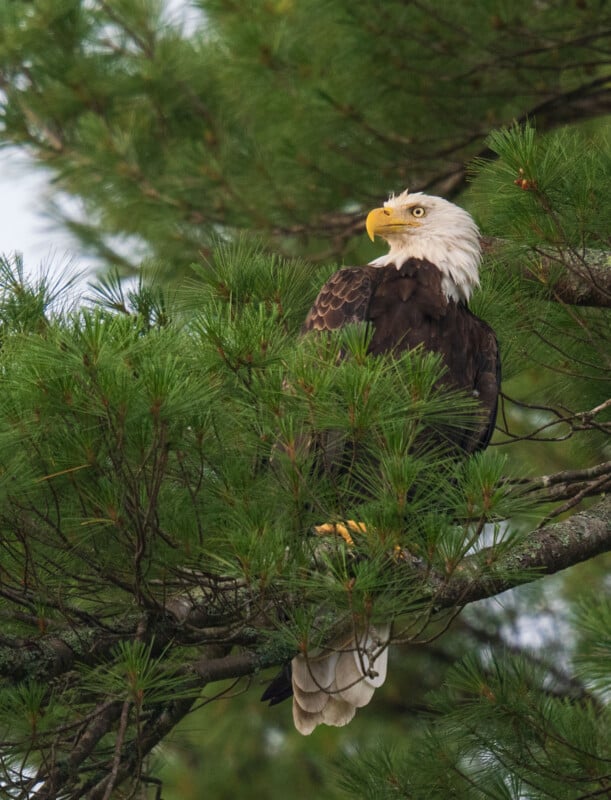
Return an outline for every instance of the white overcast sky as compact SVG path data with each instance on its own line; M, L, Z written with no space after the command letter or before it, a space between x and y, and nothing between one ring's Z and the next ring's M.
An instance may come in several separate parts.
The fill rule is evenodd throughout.
M0 149L0 252L7 256L18 250L23 253L26 268L30 274L36 274L42 264L65 262L75 250L75 243L59 226L44 215L46 195L51 191L47 178L40 169L34 169L22 152L14 148Z

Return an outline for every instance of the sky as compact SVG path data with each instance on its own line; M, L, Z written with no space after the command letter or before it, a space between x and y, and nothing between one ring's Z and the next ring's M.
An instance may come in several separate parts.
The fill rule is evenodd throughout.
M44 215L46 197L51 190L47 176L39 169L35 170L23 153L15 148L0 149L0 253L8 257L16 251L22 252L27 273L31 275L38 274L42 266L52 266L64 263L76 254L76 244L60 226Z

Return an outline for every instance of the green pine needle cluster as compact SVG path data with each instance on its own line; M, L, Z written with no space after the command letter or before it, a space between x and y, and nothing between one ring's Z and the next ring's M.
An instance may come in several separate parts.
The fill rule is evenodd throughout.
M406 746L379 749L371 753L357 753L341 771L340 783L349 794L372 800L403 798L414 800L439 800L443 798L505 800L523 797L539 800L552 797L561 800L604 796L609 788L608 763L611 750L609 708L601 708L598 699L588 694L570 699L564 696L562 687L554 686L544 672L534 669L531 660L506 654L499 657L467 656L448 671L444 688L431 695L431 717L425 729Z

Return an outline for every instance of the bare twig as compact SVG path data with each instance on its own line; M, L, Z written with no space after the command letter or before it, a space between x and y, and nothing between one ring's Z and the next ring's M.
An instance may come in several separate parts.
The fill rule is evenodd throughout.
M597 430L606 433L611 433L611 422L601 422L597 417L611 407L611 399L607 400L593 408L585 411L575 412L547 405L531 404L512 398L502 391L500 395L502 409L501 414L501 423L497 425L498 429L509 438L493 442L496 446L518 441L540 441L545 442L564 441L574 435L576 431ZM507 402L518 407L547 414L553 418L541 424L524 434L516 434L511 431L508 424L505 406ZM560 433L548 433L558 426L564 426L564 431ZM539 435L548 432L545 436Z
M119 724L115 746L115 750L112 764L112 768L102 800L110 800L111 794L116 783L118 777L121 760L121 752L125 737L131 704L127 699L123 704Z

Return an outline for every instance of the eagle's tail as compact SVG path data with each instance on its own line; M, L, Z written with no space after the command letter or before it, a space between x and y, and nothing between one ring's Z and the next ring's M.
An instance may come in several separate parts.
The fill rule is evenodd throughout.
M357 709L369 703L375 690L384 683L386 676L390 635L390 623L375 626L370 626L336 639L318 650L311 650L297 656L275 677L260 698L274 705L293 695L293 718L296 729L304 735L308 735L320 724L342 727L352 720ZM350 548L354 545L353 536L368 533L364 523L348 520L344 523L327 523L315 526L314 531L318 536L339 535Z
M368 704L375 690L383 684L386 676L390 625L377 625L325 648L317 652L296 656L292 661L293 718L296 729L304 735L308 735L320 724L343 726L353 718L357 709Z

